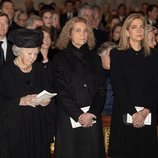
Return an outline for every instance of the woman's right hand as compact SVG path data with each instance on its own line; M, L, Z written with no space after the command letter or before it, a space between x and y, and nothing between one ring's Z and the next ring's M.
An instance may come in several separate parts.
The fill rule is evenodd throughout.
M83 127L89 127L93 126L93 119L96 119L96 116L94 114L90 113L84 113L80 115L78 121L82 126Z
M22 106L29 106L36 107L36 106L33 102L35 98L37 95L38 94L32 94L30 95L26 95L28 96L21 97L19 105Z

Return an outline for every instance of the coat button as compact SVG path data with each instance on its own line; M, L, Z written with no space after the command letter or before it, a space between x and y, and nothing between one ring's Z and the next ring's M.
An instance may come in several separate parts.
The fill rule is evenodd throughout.
M86 88L87 86L87 84L82 85Z

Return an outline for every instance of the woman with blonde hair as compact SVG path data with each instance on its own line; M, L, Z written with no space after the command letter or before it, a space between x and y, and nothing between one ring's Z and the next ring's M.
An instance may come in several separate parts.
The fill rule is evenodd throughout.
M148 37L148 44L150 48L155 48L156 44L156 34L157 28L151 25L147 25Z
M94 36L92 30L88 25L86 20L80 17L76 17L69 20L64 27L61 33L57 42L57 47L62 51L55 55L53 63L54 87L58 94L57 101L57 127L55 147L55 158L105 158L104 143L102 126L101 117L101 112L103 108L104 104L105 92L105 81L106 81L99 56L91 51L89 51L95 47Z
M60 49L60 50L66 48L70 40L70 34L72 30L74 24L78 22L82 22L86 24L87 24L86 20L82 18L78 17L76 18L70 19L69 22L66 23L65 27L63 27L62 32L60 35L56 45L56 47ZM88 33L88 37L87 42L88 45L90 50L92 50L95 46L95 39L93 31L91 27L88 27L87 29Z
M111 60L110 70L111 76L112 86L114 91L115 97L114 101L111 124L110 143L109 153L112 158L157 158L157 145L156 122L156 110L158 94L158 80L158 72L157 67L158 65L156 61L157 58L155 50L150 48L147 42L147 30L145 17L140 14L134 13L128 16L125 20L123 25L120 39L119 48L112 50L110 54Z

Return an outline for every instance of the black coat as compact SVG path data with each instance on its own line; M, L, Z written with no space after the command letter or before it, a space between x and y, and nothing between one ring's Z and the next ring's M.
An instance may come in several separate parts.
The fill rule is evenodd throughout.
M46 77L42 66L38 63L34 63L32 69L30 73L24 73L12 62L5 65L1 67L0 72L1 76L0 77L0 157L7 158L50 158L50 150L49 152L50 143L53 139L53 131L51 131L52 114L53 112L51 111L53 104L51 103L46 107L38 106L35 108L28 106L25 107L19 106L20 98L29 94L37 94L45 89L51 91Z
M36 60L37 62L41 62L45 70L46 74L47 77L50 85L52 88L52 80L53 74L52 70L53 72L52 67L53 63L52 65L53 58L56 52L55 52L51 49L49 49L48 52L48 62L44 63L41 61L43 61L43 57L40 51L39 53Z
M7 40L7 44L6 53L6 58L4 62L5 63L7 63L13 60L14 60L15 57L13 53L12 48L13 45Z
M105 42L109 41L109 33L103 30L99 29L97 29L93 28L93 30L95 38L96 43L95 48L98 49L101 45L102 44Z
M157 149L157 145L156 122L156 110L158 103L158 66L155 61L154 63L154 59L153 55L144 57L143 50L137 52L130 48L128 50L124 51L119 50L115 49L111 51L111 77L112 85L114 92L115 96L113 109L112 114L111 126L110 137L110 150L109 152L111 157L117 157L140 158L158 158ZM150 110L152 114L152 122L151 126L147 125L141 128L135 128L131 125L126 123L126 117L129 112L132 116L136 111L135 106L142 106ZM151 52L156 51L152 49Z
M55 152L55 158L105 158L104 145L102 129L101 116L101 112L104 104L105 96L105 79L102 70L101 63L98 56L94 52L90 52L87 44L78 49L70 43L68 46L68 48L57 54L54 58L54 63L53 61L54 69L54 86L58 94L57 101L57 130ZM76 121L78 121L78 117L83 113L80 108L84 107L86 106L90 106L89 112L97 116L97 123L94 124L93 127L85 128L81 127L73 129L70 122L70 116Z

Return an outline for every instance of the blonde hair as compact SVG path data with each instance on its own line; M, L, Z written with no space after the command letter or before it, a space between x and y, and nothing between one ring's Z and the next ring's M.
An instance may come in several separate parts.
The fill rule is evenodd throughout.
M122 27L120 39L119 45L120 49L125 50L127 50L130 46L129 39L126 33L126 32L130 26L132 22L136 19L141 19L143 21L144 27L144 39L142 41L142 47L144 48L144 52L145 56L150 55L150 49L147 42L148 41L147 36L147 23L145 18L142 14L138 13L135 13L131 14L126 18Z
M157 28L153 26L148 24L147 27L147 31L148 33L154 31L152 32L156 32Z
M73 27L75 23L81 22L86 24L88 28L88 38L87 43L89 47L90 51L91 50L95 47L95 39L94 34L92 28L88 26L87 22L84 18L80 17L75 17L73 18L72 18L66 23L61 32L58 39L57 40L56 47L60 49L61 50L67 47L68 44L70 40L70 38L69 38L72 31Z

